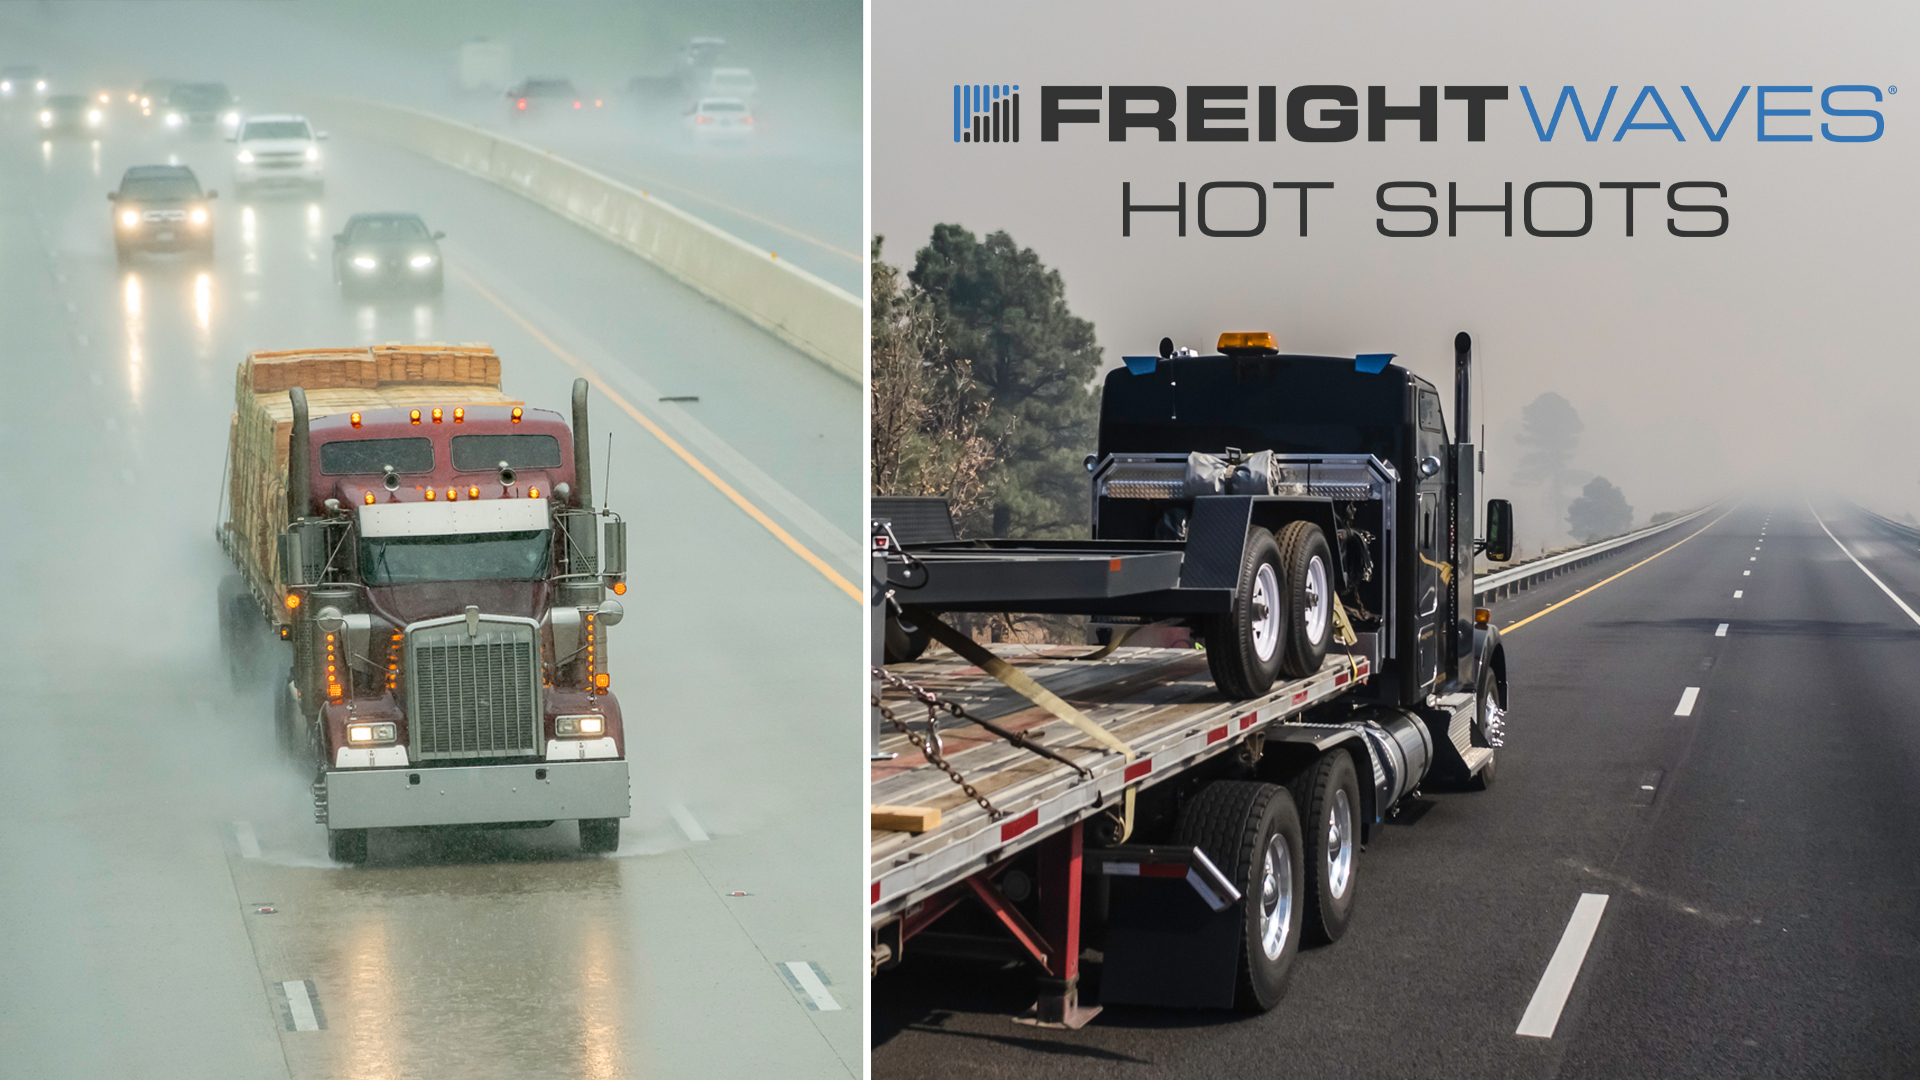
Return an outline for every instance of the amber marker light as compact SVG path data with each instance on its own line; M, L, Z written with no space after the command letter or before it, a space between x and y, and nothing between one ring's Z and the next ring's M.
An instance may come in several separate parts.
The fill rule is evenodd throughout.
M442 408L437 407L432 409L431 416L433 423L437 424L442 422L443 416Z
M361 413L357 412L350 412L350 423L352 427L357 429L361 427L362 421Z
M623 596L627 590L627 584L623 581L617 581L612 585L612 590L616 596Z
M1223 352L1232 349L1264 350L1270 352L1277 351L1274 336L1269 332L1231 332L1221 334L1216 347Z
M468 491L468 499L477 499L479 496L479 489L477 485L470 485Z
M464 419L464 408L460 407L456 407L453 412L453 419L455 423L462 423Z
M375 502L375 496L370 492L364 493L364 503L368 505L373 505Z
M1476 626L1484 628L1490 623L1491 615L1490 609L1482 608L1476 608L1474 612L1474 620Z
M447 497L448 501L457 501L457 489L450 487L447 490Z
M425 501L435 501L436 497L436 490L428 487L425 491Z
M540 490L536 487L530 487L528 497L531 499L538 499L540 496Z
M595 688L601 693L606 693L610 687L610 674L602 672L595 675L594 680Z
M419 409L415 409L410 411L410 420L413 425L419 425L421 421L421 413Z
M296 610L299 606L301 601L299 595L295 593L289 593L285 598L285 606L290 610Z
M518 424L522 418L523 412L522 408L517 406L512 409L511 416L511 422Z

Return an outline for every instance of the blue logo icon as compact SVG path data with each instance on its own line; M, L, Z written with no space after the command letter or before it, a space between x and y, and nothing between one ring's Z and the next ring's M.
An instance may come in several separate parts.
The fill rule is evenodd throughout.
M953 101L953 139L955 143L1019 142L1019 85L988 84L983 85L955 85Z

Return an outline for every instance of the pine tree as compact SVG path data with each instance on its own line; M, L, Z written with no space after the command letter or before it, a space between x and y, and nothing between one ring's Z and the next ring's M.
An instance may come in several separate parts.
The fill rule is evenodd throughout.
M1623 492L1604 478L1596 476L1584 487L1581 496L1570 504L1567 515L1569 532L1586 543L1622 534L1630 530L1632 519L1632 508L1625 500Z

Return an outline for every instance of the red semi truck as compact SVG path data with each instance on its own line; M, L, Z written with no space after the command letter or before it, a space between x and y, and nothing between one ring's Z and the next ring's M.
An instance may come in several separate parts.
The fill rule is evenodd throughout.
M348 864L365 861L371 828L437 826L520 826L574 819L585 851L614 851L630 802L625 732L606 662L606 629L619 622L625 582L625 525L617 514L592 506L585 380L574 382L571 418L508 399L499 390L499 359L485 346L426 345L252 353L239 368L229 446L228 517L218 533L237 570L220 588L220 629L237 686L272 671L281 746L314 766L316 818L328 828L330 856Z

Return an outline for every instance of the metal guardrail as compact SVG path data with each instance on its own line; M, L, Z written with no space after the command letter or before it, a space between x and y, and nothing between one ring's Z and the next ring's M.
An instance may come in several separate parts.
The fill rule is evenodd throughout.
M1855 504L1855 509L1858 510L1883 531L1890 533L1900 539L1910 542L1920 542L1920 528L1891 519Z
M1715 503L1668 521L1606 540L1575 548L1475 578L1475 604L1487 603L1525 591L1536 583L1571 571L1624 550L1696 519L1720 504Z

